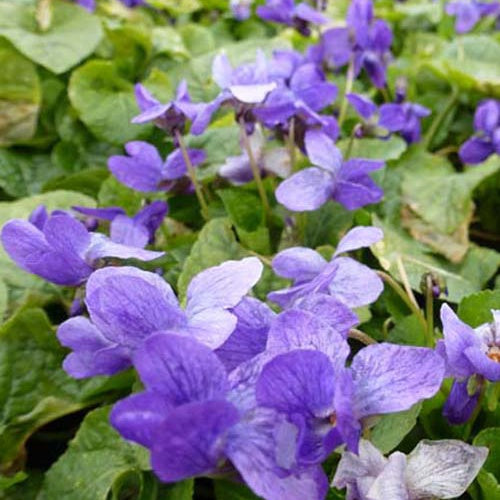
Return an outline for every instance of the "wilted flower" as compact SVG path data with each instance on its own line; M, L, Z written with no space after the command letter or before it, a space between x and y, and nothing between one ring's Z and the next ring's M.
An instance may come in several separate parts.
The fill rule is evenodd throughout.
M475 478L486 459L488 452L488 448L472 446L459 440L421 441L408 456L398 451L386 458L368 441L361 439L358 456L348 451L344 452L338 465L332 485L340 489L347 488L347 497L359 500L385 500L394 498L400 500L423 500L428 498L445 499L459 498Z
M467 422L477 404L482 378L496 382L500 381L500 311L493 311L493 322L482 325L474 329L460 320L448 305L444 304L441 309L441 316L444 339L438 343L437 350L446 360L447 375L455 378L449 397L443 410L444 414L451 423L458 424ZM470 378L475 376L480 378L475 385Z
M257 15L263 19L274 22L290 26L296 29L302 34L306 36L310 35L310 24L320 25L326 23L327 19L320 13L314 9L308 4L304 2L295 5L294 0L267 0L265 5L257 6Z
M235 329L238 318L228 310L235 307L260 277L262 266L258 259L252 257L238 261L227 261L219 266L206 269L193 278L187 290L186 308L182 309L171 287L158 275L132 267L106 268L94 272L87 282L85 302L91 318L79 317L71 318L60 325L57 334L61 343L74 350L64 361L64 369L74 377L79 378L102 374L112 374L129 366L134 352L148 336L158 331L182 334L196 338L213 349L221 346Z
M163 161L157 149L149 143L140 141L131 141L124 146L128 156L119 155L111 156L108 160L108 167L114 176L122 183L131 188L143 192L168 191L178 188L184 190L190 186L190 182L187 176L187 167L181 149L176 149ZM195 167L204 162L206 158L204 150L187 148L187 152L192 165Z
M94 270L100 259L107 258L129 259L133 258L145 261L153 260L163 255L165 252L157 252L114 242L104 234L88 232L86 226L65 212L56 212L44 220L38 215L34 223L20 219L13 219L6 223L2 229L2 242L6 251L19 267L58 285L77 286L84 282Z
M305 134L305 146L306 152L314 167L307 168L296 173L279 185L276 191L276 197L279 203L293 211L307 211L316 210L329 200L334 199L350 211L372 203L377 203L383 197L383 192L370 177L369 173L384 167L384 161L356 158L343 161L341 153L328 136L320 131L312 130Z
M446 4L446 14L456 17L455 24L455 28L456 32L462 34L472 30L481 18L492 15L497 17L500 13L500 2L482 2L474 0L455 0Z
M353 66L353 73L355 77L364 69L376 87L381 88L386 85L386 66L391 57L390 48L392 41L392 32L386 21L373 18L373 5L371 0L353 0L347 13L347 28L333 28L323 33L319 51L326 62L334 67L341 67L351 62Z
M329 263L317 252L311 249L303 247L290 248L278 253L272 261L272 266L275 273L282 277L295 280L293 285L288 288L272 292L268 295L269 299L283 307L291 307L298 299L305 299L313 294L321 294L330 295L351 308L359 307L374 302L383 290L383 283L376 273L366 266L348 257L342 257L341 254L371 245L379 241L384 237L380 229L372 227L356 227L349 231L339 243L332 258Z
M299 471L287 472L289 456L283 448L283 440L294 438L297 429L271 410L242 406L224 367L213 352L193 339L172 335L155 334L148 339L134 357L134 364L146 389L117 403L111 414L111 423L125 438L139 443L150 449L153 470L162 481L173 482L196 476L238 473L255 493L267 500L301 499L322 500L327 492L326 476L319 466L306 467Z
M466 141L461 147L459 151L459 156L464 163L473 164L477 164L482 162L488 158L491 154L500 154L500 101L492 99L488 99L481 102L476 110L474 118L474 128L477 134Z

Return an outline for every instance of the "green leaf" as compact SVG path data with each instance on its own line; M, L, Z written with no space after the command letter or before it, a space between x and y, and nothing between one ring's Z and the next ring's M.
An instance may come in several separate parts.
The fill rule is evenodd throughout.
M174 58L188 59L191 56L186 46L180 33L174 28L169 26L153 27L152 34L153 50L156 56L164 54Z
M36 130L38 114L40 109L41 95L40 82L34 65L27 59L20 54L5 41L0 40L0 66L2 70L0 74L0 114L2 118L0 122L0 146L8 145L27 140L33 137Z
M43 154L31 154L4 149L0 149L0 185L9 195L17 197L24 196L40 192L43 184L51 178L63 173L53 166L50 156Z
M383 268L391 273L396 279L401 280L398 268L398 259L404 268L411 286L415 291L420 291L420 284L422 276L428 272L434 273L442 278L448 287L448 299L452 302L458 302L464 297L481 290L483 286L497 270L500 263L500 254L493 250L471 245L463 261L459 264L451 264L442 258L431 254L429 248L413 239L404 231L374 216L373 223L384 231L384 239L380 242L373 245L372 250Z
M43 500L61 499L70 500L106 500L112 490L115 494L113 498L117 498L122 486L126 485L132 490L128 492L130 498L134 498L134 490L139 493L142 486L142 471L150 469L147 450L125 440L109 425L109 416L110 406L91 411L85 418L75 437L70 443L67 450L48 471L39 498Z
M96 199L102 184L109 176L109 170L100 168L102 169L87 169L68 176L59 177L51 180L44 185L43 190L44 192L48 192L58 190L70 190L81 193Z
M416 424L421 408L421 403L418 403L406 411L383 415L371 431L370 439L375 446L380 449L383 454L387 454L397 447L404 438L413 428Z
M403 199L408 206L426 222L435 227L437 231L446 234L452 234L469 219L473 208L472 199L472 192L481 181L500 170L500 159L493 157L487 162L469 169L463 173L456 173L451 166L445 162L437 163L429 160L429 154L417 155L416 160L411 169L406 170L403 177L402 188Z
M99 18L90 14L79 6L62 0L53 0L52 22L45 32L38 27L35 17L35 7L19 5L13 2L0 2L0 34L9 40L21 53L54 73L64 73L88 56L95 50L102 36L102 30Z
M45 205L49 211L57 209L65 210L74 205L82 205L92 207L96 206L94 200L82 194L69 191L55 191L22 199L10 202L0 202L0 228L9 220L13 218L27 219L31 212L40 205ZM4 280L10 287L14 287L31 290L38 289L50 289L54 293L60 293L58 288L53 285L48 284L41 279L25 272L18 268L10 259L0 244L0 278Z
M53 328L42 309L26 309L19 312L3 325L0 331L0 440L3 444L0 448L0 469L7 466L16 459L26 440L34 431L46 423L95 403L95 397L99 392L99 388L108 383L108 377L100 377L84 382L73 380L62 370L61 365L67 351L60 346L54 334Z
M500 500L500 486L497 481L494 475L482 469L477 477L477 481L483 494L482 497L483 500Z
M353 218L353 211L348 211L341 205L332 201L329 201L317 210L304 213L303 216L305 218L304 227L304 245L313 248L323 245L331 245L336 246L344 232L351 226Z
M185 262L178 281L178 288L180 297L184 298L189 283L194 276L206 268L218 265L227 260L243 258L246 253L242 247L237 243L229 221L224 218L217 218L209 221L203 228L199 234L198 239L192 248L189 256Z
M261 497L256 496L248 487L243 484L236 483L224 480L216 480L214 482L215 496L216 500L257 500Z
M264 254L270 254L271 250L269 232L265 224L265 214L259 196L255 192L244 189L232 188L217 191L222 200L229 217L236 228L237 233L240 240L244 246L256 252Z
M407 147L405 141L394 134L389 140L383 140L372 138L354 139L350 154L350 158L365 158L381 160L395 160L401 157ZM345 154L349 147L350 139L345 138L337 142L337 146L339 147L343 154Z
M114 177L110 175L102 184L98 196L99 206L119 206L125 210L129 216L133 215L141 208L142 197L140 193L122 184Z
M490 96L500 96L500 66L498 62L498 55L500 51L500 43L490 36L486 35L468 35L458 37L446 47L438 61L442 66L449 79L464 89L476 89Z
M477 446L486 446L489 450L488 456L484 465L483 464L483 469L491 473L499 480L500 478L500 427L494 427L490 428L484 429L477 434L472 443Z
M39 492L41 488L41 484L43 479L43 473L32 471L28 477L14 485L13 485L3 492L0 488L0 500L36 500ZM20 472L13 477L21 476L22 472Z
M421 323L415 315L407 316L397 321L395 326L390 331L387 340L392 343L405 345L424 346L425 344L425 332Z
M139 111L134 96L132 83L120 76L115 65L108 61L93 60L88 62L73 72L69 84L68 91L71 103L78 113L81 120L85 123L95 136L102 140L115 144L121 145L125 142L144 137L153 130L151 125L137 125L130 123L132 118L137 115Z
M476 327L482 324L491 322L493 318L492 319L491 309L500 309L500 289L495 290L485 290L472 295L470 295L462 299L458 308L458 315L463 321L473 327Z
M198 56L214 50L215 48L215 40L210 30L197 24L191 23L179 27L179 32L185 45L192 56Z
M7 489L23 481L27 478L27 474L22 471L18 471L15 475L7 477L5 476L0 476L0 491Z

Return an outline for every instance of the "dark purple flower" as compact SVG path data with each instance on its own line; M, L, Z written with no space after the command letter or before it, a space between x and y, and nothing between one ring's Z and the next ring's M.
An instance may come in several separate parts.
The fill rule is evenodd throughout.
M291 168L289 152L284 147L276 147L265 150L265 139L260 128L256 126L253 132L248 139L253 156L263 176L266 174L272 174L285 179L289 175ZM250 163L250 158L244 148L240 156L233 156L227 157L226 161L219 169L219 175L229 180L232 184L237 185L248 183L254 179Z
M163 104L151 95L147 89L141 84L135 85L135 95L137 103L141 113L132 119L132 123L140 124L152 121L159 127L166 131L169 134L173 134L176 130L183 134L187 120L193 121L202 107L203 103L192 103L187 88L186 80L182 80L177 89L176 98L169 102ZM192 133L202 133L204 130L199 130Z
M5 250L18 266L26 271L40 276L48 281L59 285L76 286L82 284L91 274L101 258L137 259L147 261L155 259L165 254L114 242L103 234L89 232L83 224L68 214L62 212L58 212L47 217L42 227L38 216L36 224L20 219L12 219L3 226L1 237Z
M323 117L317 114L334 101L337 94L337 86L327 81L322 70L315 63L305 63L294 69L291 75L286 77L277 88L270 93L262 106L258 106L254 111L255 116L268 128L286 125L290 119L294 116L306 122L323 125ZM283 56L279 53L278 68Z
M350 451L357 452L363 419L376 415L404 411L422 399L431 398L439 389L444 375L444 364L442 358L431 349L390 344L378 344L367 346L356 354L349 369L339 365L338 351L326 344L326 350L319 345L316 350L299 348L275 357L264 366L256 386L256 398L259 405L271 408L287 416L288 420L300 429L299 445L296 457L298 465L321 463L339 444L345 443Z
M174 335L155 334L148 339L134 357L134 363L146 390L116 403L111 415L111 423L125 438L139 443L150 449L153 470L162 481L173 482L196 476L226 474L236 470L251 489L258 495L266 500L301 499L323 500L327 490L326 476L318 466L312 466L291 474L286 471L292 458L286 447L286 441L293 441L296 435L296 428L271 410L240 407L234 396L231 382L217 356L206 347L191 339Z
M276 191L276 199L288 209L294 211L309 211L316 210L329 200L334 199L350 211L369 204L376 203L382 199L383 191L374 182L369 175L370 172L380 169L385 165L383 161L356 158L343 161L341 153L330 138L320 131L312 130L305 134L305 146L307 155L312 163L317 166L304 169L298 172L280 184Z
M158 274L142 271L134 267L106 268L94 272L88 281L86 289L86 304L91 320L84 317L71 318L60 325L57 334L61 343L74 350L65 360L63 366L68 373L77 379L102 374L112 374L130 365L131 356L147 337L157 331L172 332L194 337L213 349L220 347L229 337L237 325L237 317L231 311L258 280L262 271L262 265L257 258L248 258L241 261L228 261L216 267L209 268L195 276L188 287L186 308L182 309L171 287Z
M298 247L286 249L276 255L272 262L273 271L278 275L293 280L293 285L289 288L272 292L268 295L269 299L283 307L291 307L300 299L306 299L313 294L321 294L330 295L348 307L353 308L369 304L375 301L383 290L383 283L376 273L364 265L348 257L341 257L340 254L368 246L380 241L384 236L380 229L372 227L356 227L349 231L339 243L335 253L329 263L318 253L310 248Z
M420 141L421 135L421 131L420 120L430 115L431 111L427 108L418 104L407 102L399 104L389 103L381 105L379 109L379 125L391 132L399 132L406 142L411 144Z
M360 440L359 455L345 450L338 465L332 485L340 489L347 488L347 498L359 500L386 500L390 498L401 500L418 500L426 498L460 498L478 473L488 454L488 449L484 447L476 447L457 440L421 441L407 457L397 450L387 458L367 440Z
M226 54L222 52L214 58L212 66L212 78L221 90L220 94L211 102L203 105L192 125L191 133L201 133L208 125L212 116L222 105L227 103L234 107L238 121L241 119L252 122L254 117L248 115L255 105L263 102L271 91L277 87L277 83L273 80L268 63L264 54L261 50L257 50L256 61L233 68Z
M347 99L355 110L369 126L379 126L384 128L391 133L399 132L404 139L409 143L419 142L421 137L421 129L420 120L430 115L431 111L423 106L412 102L392 103L382 104L379 108L367 97L352 93L347 95ZM378 112L378 122L377 119L377 110Z
M459 151L459 156L464 163L473 164L477 164L482 162L488 158L491 154L500 154L500 101L492 99L488 99L481 102L476 110L474 120L474 128L477 134L466 141L461 147Z
M73 209L79 213L91 218L111 221L110 228L110 237L113 242L143 248L148 244L154 242L155 234L157 230L161 225L168 211L168 206L166 202L162 201L155 201L142 208L134 217L128 217L123 209L119 207L93 208L75 206Z
M447 376L455 377L455 381L444 409L445 415L451 423L459 424L468 420L475 408L483 379L495 382L500 381L500 311L493 311L493 323L484 324L474 329L461 321L448 305L444 304L441 309L441 316L444 340L438 343L437 350L446 360Z
M386 21L373 18L373 6L371 0L353 0L347 13L347 28L333 28L323 33L319 51L326 62L333 67L341 67L352 61L354 74L356 77L364 68L376 88L383 88L386 83L386 66L391 57L390 48L392 41L392 32Z
M498 16L500 13L500 2L482 2L474 0L455 0L446 4L446 12L448 15L456 17L455 24L455 29L457 33L462 34L472 30L481 18L488 16Z
M128 156L116 155L108 158L108 167L114 176L122 183L131 188L142 192L169 191L179 187L184 189L190 185L187 175L187 167L184 160L181 149L176 149L163 161L157 149L149 143L140 141L131 141L124 146ZM205 152L199 149L188 149L188 155L194 168L204 162L206 158Z
M320 25L326 23L327 19L320 13L311 7L308 3L302 2L295 6L294 0L267 0L265 5L257 6L257 15L265 20L287 25L293 27L302 34L306 36L310 36L310 24Z

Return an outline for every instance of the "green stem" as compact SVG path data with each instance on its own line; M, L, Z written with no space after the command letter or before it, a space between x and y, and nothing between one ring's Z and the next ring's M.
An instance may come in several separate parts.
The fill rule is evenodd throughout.
M377 343L377 341L362 331L355 328L351 328L348 333L348 337L351 338L355 339L366 345L375 344Z
M433 321L434 309L434 303L433 288L432 279L431 275L426 275L426 288L425 292L426 308L426 318L427 322L426 337L427 343L429 347L434 347L434 325Z
M467 441L469 438L476 420L480 413L482 408L482 403L485 395L486 387L486 382L483 380L476 406L468 423L464 432L463 441Z
M354 80L354 60L355 59L351 58L347 71L346 84L340 111L338 120L338 124L339 128L341 127L346 115L348 105L347 94L351 92Z
M204 219L208 221L209 217L208 206L204 197L203 192L199 183L197 179L195 170L192 164L185 144L182 136L178 130L175 130L175 135L181 151L184 161L186 165L188 174L194 187L197 198L201 208L201 213Z
M350 157L356 136L356 133L359 127L358 123L353 129L350 136L348 145L344 156L344 160L348 160Z
M262 202L263 207L267 217L269 217L270 211L270 207L266 192L264 187L260 173L260 170L254 156L250 143L249 138L246 132L245 124L242 118L239 123L240 127L241 135L244 147L248 156L254 179L256 183L257 189Z
M419 307L410 299L404 289L388 274L383 271L376 271L379 276L392 288L408 307L412 312L418 319L422 325L425 332L427 329L427 324L423 314Z
M452 93L443 108L437 116L434 119L425 136L423 143L424 149L429 149L432 143L432 141L442 123L448 114L454 106L459 96L459 91L455 85L452 89Z

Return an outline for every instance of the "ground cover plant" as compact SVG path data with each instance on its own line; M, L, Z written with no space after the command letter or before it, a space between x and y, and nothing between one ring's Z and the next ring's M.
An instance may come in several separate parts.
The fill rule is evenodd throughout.
M440 1L333 0L313 3L277 0L0 0L0 262L0 498L11 500L208 500L293 499L410 500L437 498L500 499L500 288L499 269L500 151L500 2Z

